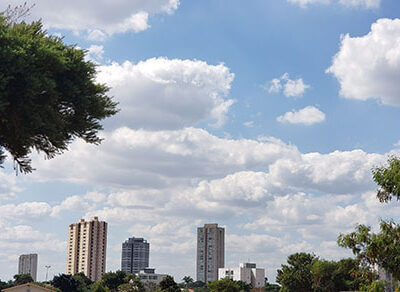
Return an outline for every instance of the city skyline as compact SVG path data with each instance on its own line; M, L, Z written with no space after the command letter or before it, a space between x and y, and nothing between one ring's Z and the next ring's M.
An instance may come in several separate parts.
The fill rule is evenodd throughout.
M251 1L229 0L162 0L140 1L134 0L108 1L14 0L11 4L36 4L25 21L41 19L48 35L61 36L63 42L87 50L86 58L97 64L96 81L110 87L108 95L113 96L120 110L115 116L101 121L104 129L99 132L102 143L92 146L79 139L72 141L68 150L51 160L34 150L29 154L34 170L31 174L16 173L15 162L7 152L0 175L0 279L10 279L16 273L19 255L32 252L39 254L37 280L45 280L46 265L50 265L49 278L65 271L66 231L68 225L80 218L88 220L95 215L108 223L107 270L118 270L121 265L121 242L133 235L145 238L151 245L151 264L161 273L167 272L179 279L188 275L196 279L196 249L197 227L207 222L216 222L227 230L225 238L225 266L234 267L240 262L256 262L273 282L276 271L289 255L299 251L312 252L330 261L352 256L351 251L337 246L338 234L353 231L356 224L368 224L375 231L381 218L399 222L398 202L380 203L376 197L377 186L372 179L371 169L384 164L391 155L400 156L400 136L395 128L400 124L399 67L398 45L400 41L399 0L257 0ZM8 1L1 1L0 11L7 9Z

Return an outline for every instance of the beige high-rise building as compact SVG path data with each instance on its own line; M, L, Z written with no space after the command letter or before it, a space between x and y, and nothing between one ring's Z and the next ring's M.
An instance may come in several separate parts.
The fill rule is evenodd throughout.
M197 270L196 272L198 281L207 282L218 280L218 269L224 267L224 245L225 229L221 227L218 227L218 224L205 224L204 227L199 227L197 230Z
M77 224L71 224L68 229L67 252L66 274L70 274L73 275L77 273L82 272L93 281L97 281L101 279L105 271L106 263L107 228L107 223L103 221L99 221L97 216L88 222L81 218Z

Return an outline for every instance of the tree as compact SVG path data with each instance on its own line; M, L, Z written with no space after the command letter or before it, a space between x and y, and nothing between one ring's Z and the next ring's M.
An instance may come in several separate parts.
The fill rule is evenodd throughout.
M293 291L300 292L307 292L312 291L313 277L311 269L313 265L318 259L315 255L306 253L296 253L289 256L287 260L287 265L281 265L281 269L277 271L277 276L276 280L282 287L282 291L289 292Z
M239 292L243 291L241 288L240 284L238 282L228 278L224 278L224 279L213 281L207 284L207 287L210 292Z
M68 149L68 145L76 138L81 138L88 143L98 144L102 141L98 136L98 131L103 129L99 121L117 113L116 104L107 94L108 88L104 85L95 82L95 64L89 61L85 61L85 52L77 47L64 44L62 38L48 35L44 29L40 20L29 24L24 22L12 22L3 12L0 16L0 166L5 159L5 149L9 152L20 171L28 173L33 170L29 156L32 150L44 153L47 158L52 158Z
M265 285L264 290L265 288L265 292L279 292L281 288L279 285L275 284L271 284L267 282Z
M322 260L318 260L312 265L311 269L313 277L313 281L312 285L313 291L318 292L334 292L339 290L336 290L335 279L337 266L337 262Z
M88 278L83 272L81 272L72 276L73 281L75 281L77 285L78 290L80 291L84 291L86 288L92 284L93 284L93 281Z
M378 199L382 202L386 202L390 201L393 197L400 201L400 159L396 157L392 156L387 160L387 166L376 167L372 170L373 176L374 181L378 184L379 188L377 194Z
M109 272L104 274L102 278L102 281L106 287L107 287L112 291L117 291L119 286L126 283L125 279L127 275L124 271L119 270L115 272Z
M62 292L79 292L79 288L81 283L75 279L70 275L62 274L60 274L55 276L51 282L51 285L55 287L55 288L59 288Z
M91 290L89 291L94 292L109 292L109 291L108 287L104 287L102 282L100 281L95 283L94 283Z
M4 282L0 280L0 291L3 289L9 288L11 286L6 282Z
M374 265L375 264L383 268L392 275L395 279L400 280L400 225L396 224L392 221L381 221L380 226L380 232L376 234L371 232L371 226L359 225L355 228L357 230L346 235L340 234L338 238L338 245L346 248L350 248L360 261L366 264Z
M189 276L184 276L182 280L184 281L185 287L186 288L192 288L192 286L194 282L193 278Z
M169 276L167 276L161 280L159 284L161 291L166 292L176 292L180 291L180 288L179 288L177 283L174 280L174 278L168 275Z
M32 282L35 282L30 274L18 274L13 276L14 280L13 285L15 286L24 284Z
M145 292L146 290L143 284L140 279L140 278L135 275L131 274L129 274L124 278L125 284L118 286L118 291L123 292Z

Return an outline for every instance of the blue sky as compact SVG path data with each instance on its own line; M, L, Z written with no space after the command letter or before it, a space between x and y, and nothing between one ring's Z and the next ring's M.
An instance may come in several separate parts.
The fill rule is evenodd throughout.
M226 266L234 266L249 259L266 268L267 275L273 283L276 270L289 254L300 251L314 252L324 258L333 259L349 256L349 252L337 247L335 241L339 233L351 231L356 223L377 225L379 218L398 218L397 202L381 205L375 197L376 188L371 179L371 168L384 163L388 155L398 155L400 112L400 37L399 2L394 0L256 0L252 1L224 0L183 0L119 1L117 5L94 1L58 1L42 0L33 8L30 19L41 18L49 33L64 36L65 42L88 50L88 58L99 64L97 80L111 86L110 94L120 103L121 113L104 122L104 141L98 148L75 140L68 152L52 160L43 160L43 155L33 153L33 166L37 169L32 175L14 175L10 158L0 173L0 226L5 236L0 239L0 279L10 279L17 271L18 254L33 252L39 253L39 279L44 280L45 265L51 264L50 275L64 272L66 231L69 224L96 215L109 223L107 271L120 268L120 245L129 236L145 237L151 244L150 264L160 272L173 274L178 281L185 275L195 276L195 249L196 227L206 223L217 222L226 228Z

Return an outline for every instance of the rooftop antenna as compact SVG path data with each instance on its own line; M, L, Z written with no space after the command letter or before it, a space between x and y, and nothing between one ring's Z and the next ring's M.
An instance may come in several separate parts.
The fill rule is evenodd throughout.
M51 267L50 265L47 265L45 266L46 270L46 275L45 282L47 282L48 276L48 272Z

